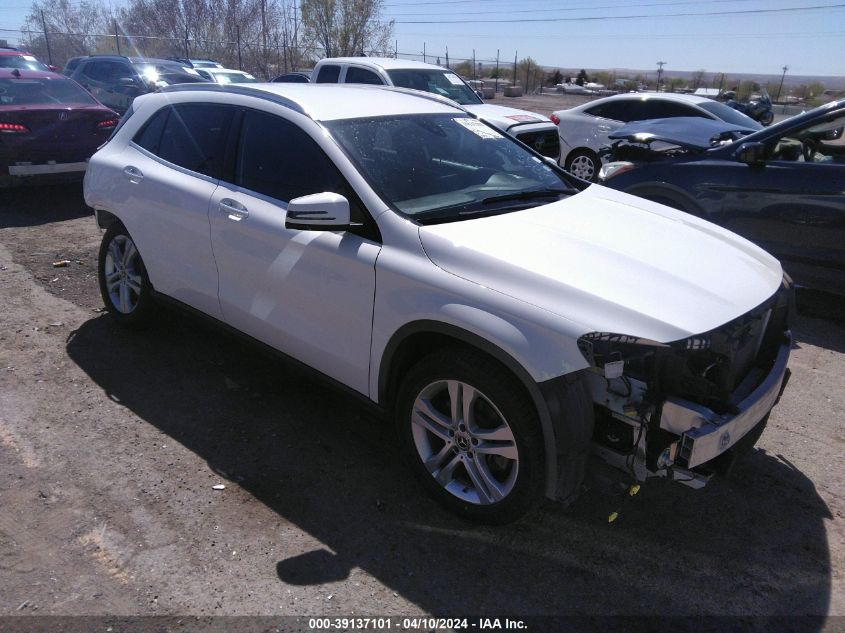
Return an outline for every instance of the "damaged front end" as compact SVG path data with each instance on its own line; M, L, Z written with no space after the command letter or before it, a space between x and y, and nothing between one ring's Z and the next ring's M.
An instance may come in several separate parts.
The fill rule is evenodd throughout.
M787 275L777 293L763 304L712 331L666 344L613 333L590 333L579 338L579 348L592 367L585 375L595 408L594 453L608 464L626 472L639 482L654 476L667 476L697 488L704 485L713 474L727 472L738 456L752 447L764 429L770 410L777 402L790 376L787 364L792 340L790 326L794 312L794 289Z

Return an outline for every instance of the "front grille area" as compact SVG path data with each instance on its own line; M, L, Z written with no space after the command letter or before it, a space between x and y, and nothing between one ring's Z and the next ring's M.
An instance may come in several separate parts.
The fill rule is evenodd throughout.
M656 380L652 387L662 396L677 396L704 405L718 413L732 412L735 403L734 392L754 370L762 370L759 374L764 375L772 365L788 326L792 289L784 287L773 297L754 309L715 330L688 340L685 349L673 346L656 357Z
M527 132L515 135L517 139L534 149L542 155L553 158L558 158L560 151L560 142L557 129L545 131Z

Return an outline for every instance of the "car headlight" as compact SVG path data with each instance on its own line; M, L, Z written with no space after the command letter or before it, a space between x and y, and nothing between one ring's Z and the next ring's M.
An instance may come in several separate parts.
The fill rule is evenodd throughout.
M669 345L646 339L622 334L599 332L593 332L582 336L577 341L579 349L584 357L591 366L602 370L606 378L618 377L624 374L643 380L647 379L651 374L653 359L658 350L667 348Z
M635 165L633 163L624 161L607 162L600 167L599 178L602 181L606 181L621 174L634 169Z

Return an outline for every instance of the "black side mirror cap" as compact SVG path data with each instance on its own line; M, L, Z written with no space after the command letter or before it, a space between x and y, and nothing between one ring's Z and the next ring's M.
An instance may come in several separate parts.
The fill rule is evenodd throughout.
M765 144L757 142L750 142L746 143L743 143L737 151L734 156L737 161L750 165L759 165L763 163L765 158L766 150Z

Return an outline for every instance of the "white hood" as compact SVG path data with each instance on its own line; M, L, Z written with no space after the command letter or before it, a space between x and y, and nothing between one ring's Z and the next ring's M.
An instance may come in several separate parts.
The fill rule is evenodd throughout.
M557 127L546 117L539 114L509 107L487 104L479 104L477 105L468 105L462 106L468 111L498 128L505 131L516 125L539 124L547 123L552 128Z
M612 332L668 342L707 332L747 312L773 295L783 280L780 262L748 241L720 227L678 211L594 184L581 194L547 205L492 217L420 227L420 237L427 255L440 268L476 283L547 310L581 326L584 331Z

